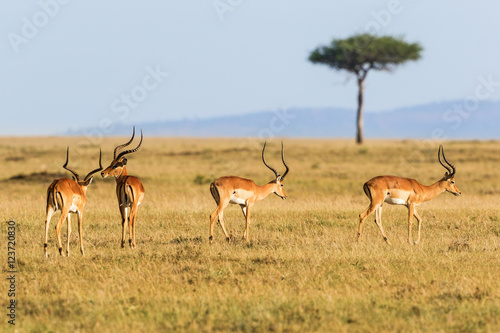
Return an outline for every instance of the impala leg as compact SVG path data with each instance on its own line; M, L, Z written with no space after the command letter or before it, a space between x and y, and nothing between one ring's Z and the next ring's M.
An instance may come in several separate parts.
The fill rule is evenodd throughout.
M71 225L71 218L70 220L71 213L68 213L67 218L67 239L66 254L69 258L69 247L70 243Z
M135 223L137 211L137 204L133 204L131 208L129 220L129 244L132 249L136 249L135 234Z
M133 224L133 241L134 249L136 246L136 219L139 206L141 203L144 197L144 194L142 194L139 198L135 207L134 217Z
M78 228L79 232L80 250L82 255L84 255L83 237L82 229L83 219L83 212L82 214L79 210L78 212Z
M128 217L128 222L129 240L129 245L132 249L133 248L132 241L133 223L133 221L132 208Z
M215 221L218 218L219 223L221 226L226 237L226 239L229 243L230 239L229 236L224 226L223 219L223 211L227 206L229 202L228 201L226 202L221 202L217 207L210 217L210 231L209 240L212 245L213 243L213 232Z
M227 242L230 242L230 237L228 233L225 228L223 220L223 213L222 210L219 214L219 223L222 228L224 233L226 237Z
M249 234L250 216L250 205L248 205L242 207L243 213L246 218L246 226L245 231L243 237L247 242L249 238Z
M246 221L247 217L247 206L243 204L241 204L240 207L242 210L242 212L245 218ZM243 237L243 239L246 239L247 233L247 229L246 227ZM248 222L247 223L248 225Z
M217 207L214 212L210 215L210 226L209 237L209 241L212 245L213 243L213 231L216 218L217 219L219 212L218 214L218 210L219 208Z
M245 218L246 218L247 214L247 206L243 204L241 204L240 207L242 210L242 212Z
M411 244L412 242L412 226L414 211L415 207L413 204L409 204L408 207L408 243Z
M376 210L376 214L375 222L377 225L384 239L388 245L392 245L391 244L386 235L383 229L381 221L382 211L382 205L380 205Z
M361 237L362 233L363 225L367 217L371 214L372 214L375 209L376 206L375 206L371 204L366 210L359 215L359 223L357 239L358 242L361 242Z
M121 247L124 248L125 240L126 227L127 215L127 211L126 207L124 207L120 206L120 211L122 219L122 232Z
M61 232L62 225L67 216L69 216L69 212L68 209L64 209L63 207L60 218L56 226L56 231L58 243L59 252L62 257L62 245L60 232Z
M47 210L47 215L45 223L45 235L44 250L44 254L46 258L48 255L47 251L48 241L48 237L49 227L50 221L54 213L54 211L51 206Z
M418 213L417 212L415 207L414 211L414 215L417 220L418 230L418 234L417 239L414 243L414 244L418 244L420 242L421 230L421 222L422 220Z
M136 214L134 215L133 226L133 246L135 250L136 247ZM137 214L137 211L136 212Z

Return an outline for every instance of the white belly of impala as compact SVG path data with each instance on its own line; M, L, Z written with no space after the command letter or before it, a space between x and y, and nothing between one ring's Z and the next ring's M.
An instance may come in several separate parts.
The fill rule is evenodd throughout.
M246 201L243 199L237 197L233 195L230 197L230 201L229 201L231 204L246 205Z
M78 211L78 207L76 205L72 204L69 210L70 212L75 213Z
M406 201L404 199L396 198L386 197L384 201L387 203L394 205L406 205Z

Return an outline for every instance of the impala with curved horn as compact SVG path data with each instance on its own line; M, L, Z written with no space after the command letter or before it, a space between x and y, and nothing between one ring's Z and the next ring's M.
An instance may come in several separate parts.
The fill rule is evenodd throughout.
M117 146L114 150L114 157L111 163L101 174L103 178L111 176L116 178L116 193L118 200L119 207L122 219L122 236L121 247L123 248L125 244L126 222L128 222L129 230L129 244L131 248L136 248L135 225L136 216L139 204L143 201L145 192L144 187L139 178L128 175L126 166L127 162L125 155L135 152L141 147L143 138L142 129L141 132L141 138L137 147L133 149L122 151L117 155L118 150L127 146L132 142L135 136L135 125L133 129L133 134L131 138L128 142Z
M265 166L275 173L275 178L268 183L261 186L257 185L251 180L234 176L227 176L219 178L210 184L210 191L217 205L217 207L210 217L210 231L209 240L213 244L213 231L216 218L217 217L228 242L230 238L224 226L223 219L223 210L230 204L237 204L241 207L243 214L246 219L246 226L243 238L248 240L249 236L250 214L252 206L258 201L263 199L272 193L283 199L287 197L283 187L283 181L289 170L284 158L283 142L281 148L281 153L282 161L286 169L283 175L279 175L277 171L266 163L264 155L265 151L266 143L264 143L262 154L262 160Z
M455 183L455 176L456 170L453 164L447 161L443 151L441 144L438 151L438 161L447 171L442 178L435 183L429 186L423 185L414 179L391 176L382 176L374 177L364 184L363 189L365 193L371 201L369 206L364 212L359 215L359 226L357 240L361 242L361 236L363 224L366 218L375 211L375 221L385 241L390 244L382 227L381 219L383 203L387 203L395 205L405 205L408 209L408 241L411 245L412 239L412 225L413 215L417 219L418 227L418 236L414 244L416 244L420 241L421 223L422 219L418 214L416 210L416 206L424 202L432 199L446 191L458 196L461 194Z
M45 236L44 251L46 258L48 255L47 251L48 241L48 233L50 221L54 213L61 209L61 216L56 226L56 232L58 240L59 253L62 255L62 246L60 233L63 222L67 217L67 242L66 253L69 257L69 246L71 230L70 213L76 213L78 216L78 222L80 246L80 250L83 256L84 253L82 234L82 225L83 211L86 201L86 191L93 179L92 175L97 172L103 169L101 163L101 150L99 160L99 168L88 173L82 181L79 176L75 171L67 167L69 159L69 148L68 146L66 162L62 167L69 171L74 175L73 179L63 178L54 180L48 188L47 193L46 219L45 224Z

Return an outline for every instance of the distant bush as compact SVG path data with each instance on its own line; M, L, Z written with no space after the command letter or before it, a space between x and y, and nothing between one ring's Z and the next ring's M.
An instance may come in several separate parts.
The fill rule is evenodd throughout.
M201 185L208 184L214 181L215 179L215 177L213 176L209 176L207 177L203 175L199 174L197 174L193 180L194 183L198 185Z

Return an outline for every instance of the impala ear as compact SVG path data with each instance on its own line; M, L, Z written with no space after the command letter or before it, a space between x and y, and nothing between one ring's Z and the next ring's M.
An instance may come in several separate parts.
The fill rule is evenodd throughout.
M75 176L72 176L72 180L75 181L77 181Z
M89 186L92 182L93 181L93 177L92 177L85 182L85 186Z
M127 163L127 159L125 158L123 158L122 163L122 165L126 165Z

